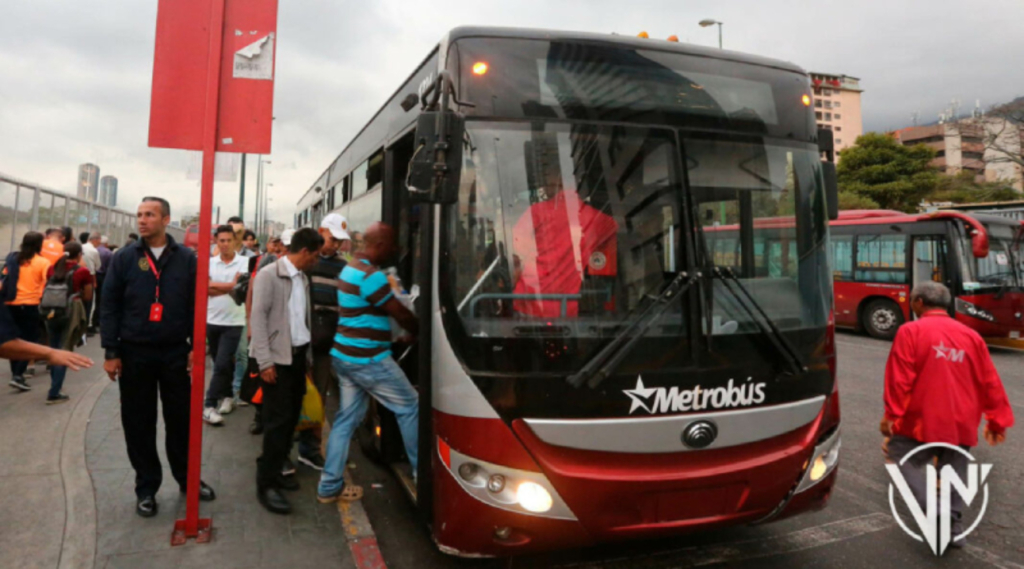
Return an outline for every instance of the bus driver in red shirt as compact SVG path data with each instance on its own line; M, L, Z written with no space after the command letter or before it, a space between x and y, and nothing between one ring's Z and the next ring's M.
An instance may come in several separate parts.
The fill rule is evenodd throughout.
M544 185L537 190L540 200L530 206L519 219L513 229L514 272L513 276L515 300L513 306L517 314L542 318L575 317L579 311L579 303L575 298L566 302L566 314L562 314L562 301L558 299L538 299L522 298L532 295L568 295L572 298L580 294L584 276L615 277L617 270L617 224L613 218L586 203L574 189L564 188L558 164L545 168Z
M885 372L884 401L885 413L879 429L886 438L883 448L891 461L896 464L920 445L931 443L946 443L966 450L977 445L979 425L983 415L987 420L983 436L991 446L1005 442L1005 431L1014 424L1013 412L986 345L978 333L949 316L950 292L943 284L925 281L911 291L911 306L918 319L900 327L892 345ZM926 465L936 461L937 471L949 463L962 480L966 480L968 458L952 448L933 447L914 454L900 469L908 485L924 509L929 488L926 482ZM953 491L951 497L951 547L964 547L964 541L955 539L963 530L962 519L963 500L958 492Z

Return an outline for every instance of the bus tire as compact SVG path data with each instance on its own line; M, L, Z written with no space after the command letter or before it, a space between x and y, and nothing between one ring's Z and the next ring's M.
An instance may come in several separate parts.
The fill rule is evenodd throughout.
M890 300L884 299L878 299L867 304L862 313L862 325L869 335L875 338L890 340L894 338L898 329L904 323L904 317L902 311L897 304Z

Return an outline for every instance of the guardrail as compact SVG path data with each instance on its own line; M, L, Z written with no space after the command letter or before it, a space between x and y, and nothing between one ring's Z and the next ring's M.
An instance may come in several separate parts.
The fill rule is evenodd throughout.
M69 226L76 237L82 232L98 231L107 236L111 244L121 246L126 242L129 233L135 232L135 212L114 208L75 197L37 184L0 173L0 261L19 245L24 234L29 231L44 231L48 228ZM167 232L181 243L185 229L178 227L169 227Z

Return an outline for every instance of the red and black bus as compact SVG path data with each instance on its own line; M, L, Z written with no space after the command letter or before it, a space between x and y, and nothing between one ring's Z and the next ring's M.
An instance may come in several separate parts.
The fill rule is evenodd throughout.
M909 293L914 285L929 280L943 283L949 287L955 300L951 311L959 321L976 330L991 344L1018 347L1024 326L1024 262L1019 249L1021 225L1017 220L991 215L944 211L922 214L909 214L888 210L841 211L839 219L831 224L831 255L834 281L836 325L864 330L874 337L892 338L901 324L910 318Z
M419 346L395 355L421 395L418 485L412 486L394 419L384 408L374 408L360 437L366 451L395 466L442 551L462 555L503 555L771 521L826 506L835 478L840 443L827 222L836 214L831 132L816 130L808 74L791 63L685 44L611 35L496 28L453 29L307 191L294 213L297 226L315 222L327 211L345 214L352 234L381 219L398 228L400 251L395 268L404 286L413 292L421 329ZM786 242L784 268L770 266L771 255L757 254L759 226L784 218L773 231ZM719 253L720 227L734 227L730 259Z

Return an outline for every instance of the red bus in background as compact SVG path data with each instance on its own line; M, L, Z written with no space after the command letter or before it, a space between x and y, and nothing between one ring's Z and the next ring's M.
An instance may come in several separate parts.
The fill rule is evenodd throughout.
M979 332L990 344L1024 348L1021 338L1024 322L1024 262L1019 247L1022 225L1016 220L990 215L945 211L922 214L910 214L889 210L852 210L841 212L839 220L831 222L830 256L834 279L836 325L858 329L878 338L893 338L900 325L911 317L909 294L915 284L930 280L947 284L955 300L952 312L958 320Z
M196 251L198 247L199 224L194 223L188 225L186 229L183 244L186 247Z

